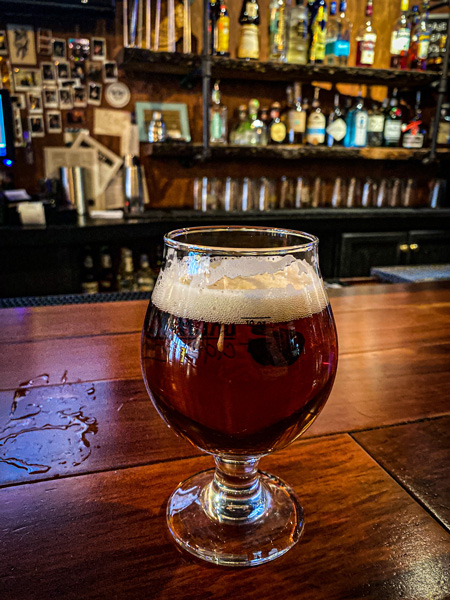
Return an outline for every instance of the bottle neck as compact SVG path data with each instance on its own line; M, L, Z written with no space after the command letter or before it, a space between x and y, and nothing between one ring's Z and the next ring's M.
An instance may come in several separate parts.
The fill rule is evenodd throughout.
M371 19L373 14L373 7L372 0L368 0L366 7L366 12L365 10L366 17Z

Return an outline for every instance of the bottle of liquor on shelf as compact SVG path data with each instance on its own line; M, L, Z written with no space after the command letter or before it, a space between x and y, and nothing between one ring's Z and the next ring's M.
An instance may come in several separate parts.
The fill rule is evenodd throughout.
M107 292L112 292L114 288L114 278L111 255L104 247L101 252L100 259L100 263L101 269L100 271L98 285L99 283L99 291L104 293Z
M416 99L414 112L414 116L408 124L404 124L402 128L403 129L402 144L403 148L414 149L423 148L426 136L426 130L423 123L422 117L422 113L420 105L421 101L421 93L419 90L416 94Z
M344 137L343 143L344 147L351 147L352 138L353 134L353 114L352 101L350 97L347 97L345 103L345 113L346 133Z
M247 135L247 143L250 145L267 145L267 134L265 130L265 126L261 119L258 116L260 104L257 99L250 99L248 107L248 113L249 113L247 122L248 126Z
M238 122L233 129L230 134L230 144L239 145L246 144L246 132L247 110L247 105L240 105L238 109Z
M383 133L384 139L384 145L388 147L398 147L402 131L402 111L398 104L397 93L397 89L395 88L389 103L389 107L386 114Z
M381 147L383 144L383 132L384 128L385 114L384 110L380 108L378 104L374 102L369 113L368 125L367 130L367 145L370 147Z
M221 101L221 95L219 87L219 81L216 81L213 87L212 96L212 101L210 111L210 143L214 145L227 144L227 115L228 113L227 108Z
M334 99L334 107L328 118L328 125L326 131L327 135L326 140L327 147L342 146L343 144L347 129L347 126L340 107L340 101L339 94L335 94Z
M155 274L152 270L149 264L148 254L142 254L140 258L140 268L137 273L136 278L137 285L136 286L138 291L149 292L153 290L156 278Z
M305 140L306 122L306 113L302 104L302 91L300 82L294 82L294 100L295 104L291 107L288 113L288 141L292 144L303 144Z
M243 0L239 21L241 28L240 37L237 55L238 59L253 60L259 60L260 52L259 33L260 17L258 0Z
M270 114L269 135L269 143L274 144L281 144L285 142L287 133L286 125L281 121L280 114L281 110L281 106L279 102L274 102L271 106Z
M377 34L372 22L373 8L373 0L367 0L366 9L365 13L366 17L365 23L358 29L356 36L357 47L356 56L356 66L363 67L371 67L374 63Z
M121 258L117 275L117 288L119 292L127 292L134 291L136 287L133 263L133 259L131 250L127 248L121 248Z
M313 99L311 111L308 117L307 122L306 140L307 144L316 146L317 145L322 145L325 143L326 127L326 119L321 108L319 98L320 88L316 87L314 91L314 99Z
M364 106L364 100L360 91L359 91L355 106L353 110L352 121L352 133L351 146L359 148L367 146L367 139L368 119L369 121L368 113Z
M219 15L220 9L219 0L210 0L209 5L209 22L208 26L209 30L210 52L211 55L217 55L218 39L218 25Z
M294 6L291 7L287 21L286 29L287 33L287 52L286 61L289 63L305 65L308 63L309 42L308 25L308 12L303 0L295 0Z
M217 21L217 47L216 51L217 55L225 57L230 57L229 44L230 20L225 0L220 0L219 11Z
M342 0L339 5L339 14L336 16L336 2L332 2L330 6L330 17L327 26L327 31L325 55L325 62L329 65L333 65L346 66L348 62L348 58L350 53L350 44L352 28L352 23L346 16L347 3L346 0ZM335 13L332 18L332 10Z
M310 62L314 64L323 64L325 57L326 34L327 22L327 5L325 0L316 0L317 2L318 8L311 26L311 39L309 57Z
M391 68L400 69L407 69L407 59L411 36L411 24L408 17L409 5L409 0L401 0L401 14L394 27L391 34L391 40L390 49L391 59L390 64Z
M449 103L442 104L438 127L437 142L437 147L444 148L448 148L450 144L450 105Z
M285 0L271 0L269 7L269 60L272 61L285 62L286 58L286 4Z
M148 133L148 141L151 143L160 142L164 142L166 138L166 130L165 123L163 119L162 111L154 111L151 120L149 124Z
M427 60L430 43L430 37L431 33L428 21L429 0L425 0L422 5L422 11L417 22L412 30L410 47L408 53L408 67L411 69L425 70L427 66Z
M95 275L94 263L90 246L86 247L83 260L82 271L82 281L81 283L82 293L87 294L94 294L99 292L99 285Z

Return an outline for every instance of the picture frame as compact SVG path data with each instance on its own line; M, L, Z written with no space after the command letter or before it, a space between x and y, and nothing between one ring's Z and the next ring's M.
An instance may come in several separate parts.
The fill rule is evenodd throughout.
M25 93L20 93L16 94L12 94L10 97L13 108L16 108L20 110L24 110L27 108L26 99Z
M115 83L118 79L118 69L116 61L105 61L103 64L103 79L104 83Z
M76 63L85 61L89 58L90 52L90 40L85 38L69 38L68 43L68 48L69 60L70 60Z
M52 38L52 56L54 60L66 60L67 55L66 48L66 40L62 38Z
M37 61L35 42L35 37L34 28L30 25L13 25L7 24L7 33L9 52L11 63L14 65L36 65Z
M18 67L14 67L12 72L15 92L33 91L40 90L42 86L41 70L37 68Z
M97 62L89 61L86 64L86 76L87 80L99 83L102 81L102 65Z
M69 87L65 88L59 88L59 108L62 110L69 110L73 109L73 93L72 88Z
M9 51L8 52L7 34L6 30L0 30L0 55L8 55Z
M71 110L66 113L66 126L71 127L84 128L86 124L86 119L84 110L74 109L76 110Z
M39 28L37 35L37 51L39 55L51 56L52 52L52 30L48 29Z
M70 66L69 62L65 61L59 61L55 63L56 67L56 71L58 82L65 81L66 81L71 78L70 77Z
M43 102L44 108L49 109L55 109L59 107L59 94L57 88L44 88L43 93Z
M26 92L28 110L29 114L38 114L43 113L43 107L42 94L39 90L39 92Z
M187 105L183 103L144 102L143 102L136 102L135 106L136 118L139 134L139 142L148 142L148 127L154 111L161 111L166 127L166 138L179 141L190 142L191 140Z
M42 75L42 81L43 85L56 85L56 73L55 64L52 62L41 62L40 64Z
M43 115L33 115L28 117L28 121L29 131L32 138L44 137L45 133L44 123L44 119Z
M106 38L94 37L91 40L91 53L90 51L91 60L96 61L106 61Z
M79 81L80 85L84 85L86 80L86 63L84 62L77 62L71 66L71 78Z
M100 106L102 97L102 84L90 82L88 86L88 104L96 106Z
M75 108L83 108L87 106L87 90L86 86L80 86L78 87L74 87L73 90L73 103Z
M57 134L62 133L62 116L60 111L48 111L46 114L46 128L48 134Z

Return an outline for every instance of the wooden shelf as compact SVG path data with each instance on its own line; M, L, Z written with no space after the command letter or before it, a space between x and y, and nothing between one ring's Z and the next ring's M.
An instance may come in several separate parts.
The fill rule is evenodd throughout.
M199 77L201 76L201 70L202 56L195 54L189 54L165 52L154 52L149 50L137 48L124 48L117 58L120 67L128 72L149 73L158 73L176 75L180 75L193 74Z

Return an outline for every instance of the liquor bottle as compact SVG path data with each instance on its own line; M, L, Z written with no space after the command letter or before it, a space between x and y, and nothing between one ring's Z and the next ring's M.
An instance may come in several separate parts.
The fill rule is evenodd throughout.
M346 0L341 0L339 8L339 15L329 19L327 26L327 34L325 55L325 61L327 65L347 66L350 49L350 44L352 28L352 23L346 16L347 3ZM330 6L330 15L335 8L331 5L336 4L332 2Z
M151 143L160 142L164 142L166 138L166 129L162 114L162 112L158 111L154 111L151 120L149 124L148 133L148 141Z
M421 93L419 90L416 95L416 100L414 112L414 116L408 124L403 126L402 146L405 148L412 149L423 148L426 135L426 130L423 124L422 117L422 112L420 107L421 99Z
M261 109L260 115L260 119L262 123L262 128L261 145L265 146L268 144L269 138L269 133L268 129L269 121L269 110L266 106Z
M285 62L286 58L286 5L285 0L271 0L269 8L269 60L272 61Z
M111 256L107 250L104 247L101 252L100 261L101 268L99 276L99 291L104 293L113 291L114 283L114 277L113 273Z
M253 60L259 60L259 54L260 50L259 45L259 28L260 22L259 5L257 0L243 0L243 3L239 19L241 26L240 38L237 55L238 59Z
M422 12L417 22L412 31L410 47L408 53L408 67L411 69L425 70L427 66L427 60L431 34L428 22L428 17L429 1L425 0L422 5Z
M219 8L217 23L217 55L226 57L230 56L229 45L230 20L225 0L221 0Z
M346 133L344 137L343 143L344 147L351 147L351 144L353 132L353 111L351 98L346 98L345 109L345 113Z
M391 68L400 69L407 69L407 59L411 36L411 24L408 18L409 0L401 0L401 14L394 27L391 34L391 43L390 48L391 60L390 64Z
M298 82L294 82L294 93L295 103L288 112L288 141L292 144L303 144L304 142L306 126L306 112L303 108L302 103L302 95L301 84Z
M390 147L395 147L399 146L402 129L402 112L398 104L397 93L397 89L395 88L391 99L389 103L389 107L386 114L383 134L384 138L384 145Z
M383 144L383 135L385 116L384 110L381 109L378 104L374 102L370 111L369 116L367 132L367 145L370 147L381 147Z
M274 144L281 144L285 141L287 132L286 125L281 121L280 114L281 110L281 106L279 102L274 102L271 106L270 114L269 135L269 143Z
M119 266L117 277L117 288L119 292L129 292L135 290L135 280L133 263L132 252L127 248L121 248L121 260Z
M366 23L360 27L356 35L357 48L356 55L356 66L371 67L374 62L377 34L372 22L373 6L373 0L367 0L365 15L366 15Z
M150 292L153 290L156 278L155 274L150 267L148 258L148 254L142 254L140 258L140 268L137 273L136 278L137 285L136 286L138 291Z
M446 103L442 104L438 127L437 142L437 147L444 148L448 148L450 144L450 104Z
M312 34L309 55L310 62L314 64L323 64L325 57L326 31L327 21L327 6L325 0L317 0L318 9L311 27Z
M328 125L326 131L327 134L326 143L328 147L337 146L342 146L343 144L347 129L347 126L340 107L339 94L335 94L334 99L334 108L328 118Z
M212 96L212 102L210 110L210 143L213 144L227 144L227 108L221 101L221 95L218 81L216 81L213 87Z
M287 51L286 62L296 64L306 65L308 61L309 35L308 32L308 15L304 0L295 0L295 5L291 8L287 22L286 31L287 29Z
M238 123L232 131L230 135L230 143L237 145L243 145L247 143L247 130L246 126L247 116L247 105L240 105L238 109Z
M257 99L250 99L248 107L248 118L246 122L247 131L246 132L247 141L246 143L250 145L263 145L264 139L264 125L261 119L258 118L258 113L260 104Z
M94 264L90 247L86 247L83 261L82 270L82 284L81 282L82 293L89 294L94 294L99 292L99 285L95 275Z
M219 15L220 9L219 0L210 0L209 5L209 22L208 26L209 30L210 52L211 55L217 55L218 39L218 25Z
M365 147L367 143L368 113L364 106L364 100L360 91L359 90L357 99L352 116L352 128L351 147Z
M323 145L325 141L326 129L326 119L322 111L319 100L320 88L316 87L314 91L314 99L312 103L312 108L307 120L306 142L310 145Z

